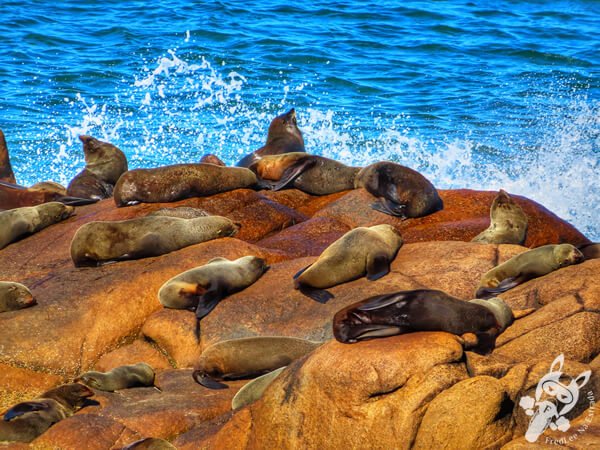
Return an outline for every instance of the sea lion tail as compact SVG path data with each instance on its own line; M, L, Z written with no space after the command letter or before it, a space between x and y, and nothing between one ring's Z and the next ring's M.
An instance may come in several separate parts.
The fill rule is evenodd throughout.
M229 387L225 384L220 382L212 378L205 373L199 370L195 370L192 375L193 379L199 384L209 389L225 389Z

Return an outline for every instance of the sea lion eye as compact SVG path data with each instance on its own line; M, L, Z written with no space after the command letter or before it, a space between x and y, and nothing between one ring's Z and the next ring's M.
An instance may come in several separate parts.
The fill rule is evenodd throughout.
M292 123L295 125L297 125L297 121L295 117L292 118Z
M286 125L285 124L287 123L286 119L282 119L282 124Z

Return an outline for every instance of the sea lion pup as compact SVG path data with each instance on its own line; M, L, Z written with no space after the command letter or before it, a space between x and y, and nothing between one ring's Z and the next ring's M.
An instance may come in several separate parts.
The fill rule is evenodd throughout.
M297 125L296 113L294 107L290 111L278 116L271 121L268 131L267 141L265 145L252 153L242 158L236 165L240 167L248 167L253 163L263 157L269 155L275 155L294 152L305 152L304 141L300 130Z
M68 185L67 190L68 195L77 197L101 199L108 198L112 196L113 189L120 176L128 170L128 165L126 156L119 148L107 142L101 141L93 137L85 135L80 135L79 138L82 142L86 165L84 169L78 174L73 179Z
M334 296L324 289L362 277L366 274L368 280L374 281L386 275L390 269L390 264L394 259L403 242L400 232L390 225L383 224L370 227L358 227L348 232L325 249L315 262L294 275L294 287L322 304Z
M356 175L361 169L344 165L337 161L320 156L296 152L277 155L264 156L253 163L250 167L261 179L274 181L272 190L279 190L285 188L296 188L313 195L325 195L343 191L353 189Z
M232 399L232 409L235 410L239 409L261 398L266 389L279 375L287 366L284 366L257 378L249 382L240 389Z
M493 350L497 336L514 321L512 310L500 299L463 301L437 290L420 289L375 296L346 307L335 314L333 321L333 332L336 339L343 343L351 343L367 339L390 336L418 331L445 331L460 336L467 333L474 333L477 337L477 343L473 351L482 354L487 354Z
M28 288L21 283L13 282L6 282L0 281L0 313L9 311L13 311L29 307L35 305L36 301Z
M488 228L472 239L472 242L486 243L491 244L516 244L521 245L525 242L528 221L527 217L522 209L505 191L501 189L493 201L490 211L490 224Z
M81 384L75 383L60 386L44 393L34 400L20 403L15 405L5 412L4 417L0 424L0 441L7 441L30 442L42 434L52 425L72 415L79 409L83 407L86 399L94 395L93 391Z
M75 234L71 243L71 257L76 267L85 266L96 266L109 261L117 261L162 255L185 247L221 237L233 236L237 231L237 226L227 218L219 216L200 217L191 219L163 216L146 216L122 221L100 221L87 223L79 228Z
M364 188L372 195L379 198L379 201L371 205L372 208L386 214L399 217L403 219L421 217L435 212L443 208L443 203L432 183L415 170L392 162L385 161L372 164L364 168L356 175L355 188Z
M145 438L140 440L133 442L122 448L122 450L168 450L175 449L177 448L167 441L163 439L157 438Z
M68 206L58 202L51 202L31 207L23 207L0 212L0 250L9 244L23 237L37 232L51 225L61 221L71 216L74 212L74 207Z
M4 181L10 183L16 184L16 179L13 172L10 160L7 143L6 142L5 136L2 130L0 130L0 181Z
M115 368L107 372L87 371L75 379L76 382L80 382L92 388L103 391L113 391L135 387L150 387L154 385L155 373L152 367L145 363L140 363L133 365L126 365Z
M206 348L201 354L198 365L192 375L195 381L204 386L211 389L220 389L229 387L216 380L232 380L255 377L272 371L278 368L289 365L293 361L309 353L321 345L321 343L298 338L279 336L259 336L221 341Z
M233 261L220 257L214 258L204 265L184 272L168 280L160 289L158 293L158 299L164 307L178 309L192 309L196 311L197 324L196 335L199 339L199 321L213 310L219 301L231 294L242 290L253 284L267 271L268 267L264 259L254 256L244 256Z
M221 166L226 166L226 164L219 158L216 155L212 154L206 154L201 157L201 158L199 162L202 163L207 163L216 165Z
M564 267L584 261L584 255L575 247L570 244L561 244L559 245L545 245L522 253L513 257L484 274L476 291L475 297L485 299L508 290L533 278L539 277Z
M582 244L577 247L582 253L586 260L592 259L596 259L600 258L600 243L590 243L588 244Z
M153 203L160 202L172 202L189 197L200 196L207 196L236 189L255 187L257 180L256 175L248 169L237 167L223 167L212 164L201 163L197 164L182 164L167 166L151 169L137 169L126 172L120 178L115 186L114 197L116 205L120 207L139 202Z

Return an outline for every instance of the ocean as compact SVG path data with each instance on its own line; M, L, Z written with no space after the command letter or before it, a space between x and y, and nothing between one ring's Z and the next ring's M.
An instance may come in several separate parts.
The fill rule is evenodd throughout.
M39 0L1 1L0 8L0 128L5 132L17 180L24 185L48 179L65 184L85 165L78 134L88 134L118 145L127 155L132 168L198 161L204 153L214 153L230 164L263 145L271 118L295 106L308 151L359 166L379 160L392 160L421 171L439 188L500 189L532 198L576 226L591 239L600 240L600 80L600 11L598 1L349 1L211 1L171 0L158 2L95 0L48 2Z

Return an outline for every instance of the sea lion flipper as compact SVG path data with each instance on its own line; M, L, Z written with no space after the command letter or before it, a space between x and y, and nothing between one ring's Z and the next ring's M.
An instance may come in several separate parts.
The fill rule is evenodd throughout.
M513 288L527 280L523 277L519 276L520 277L510 277L503 280L495 287L480 287L477 291L475 297L482 299L489 299L497 295L507 291Z
M227 385L216 380L201 371L197 370L193 372L192 376L197 383L209 389L225 389L229 387Z
M294 281L295 280L301 276L312 264L311 264L307 266L298 271L293 277Z
M282 189L290 184L298 177L308 169L312 167L316 164L316 160L311 158L304 158L289 166L284 172L278 183L274 186L273 190L277 191Z
M207 315L215 308L219 301L223 298L223 294L220 289L209 289L200 297L198 305L196 309L196 316L199 321L201 319Z
M99 198L84 198L69 196L61 196L56 199L57 201L66 205L73 206L81 206L95 203L99 201Z
M377 254L373 256L369 255L366 267L367 275L367 280L374 281L384 276L389 273L390 269L390 264L389 260L387 256L383 254Z
M362 311L369 311L378 309L383 308L396 303L405 299L406 295L400 295L396 293L392 294L387 294L373 297L371 301L358 307L357 310Z
M406 219L407 217L404 211L407 205L396 203L386 198L383 198L378 201L372 204L371 208L377 211L403 219Z
M4 421L9 421L15 418L31 412L39 411L47 408L48 404L44 402L36 401L27 401L18 404L7 410L4 416Z
M324 304L328 301L333 298L333 295L325 289L320 289L314 288L300 284L299 289L303 294L320 303Z
M490 353L494 350L497 336L499 334L499 330L494 327L484 332L476 333L477 339L477 344L472 350L476 353L483 355L486 355Z

